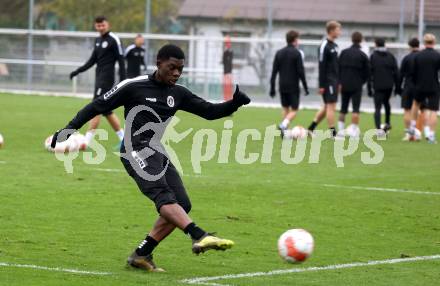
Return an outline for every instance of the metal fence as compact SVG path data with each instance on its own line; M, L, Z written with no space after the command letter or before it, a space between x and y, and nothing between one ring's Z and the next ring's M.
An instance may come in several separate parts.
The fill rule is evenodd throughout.
M94 68L79 75L76 80L70 81L68 76L71 71L85 62L90 56L97 33L91 32L77 32L36 30L32 32L33 43L30 59L28 53L28 43L29 31L24 29L0 29L0 89L4 91L28 91L91 97L94 84ZM218 100L222 98L223 67L221 61L225 39L199 36L149 34L144 36L148 42L148 71L154 70L154 60L156 51L164 44L169 42L177 44L183 48L187 56L186 66L181 81L196 93L208 99ZM233 74L234 82L244 86L255 102L268 103L274 103L267 95L268 85L273 56L277 50L285 45L284 40L280 39L233 37L231 41L234 52L234 69ZM317 85L318 66L317 53L320 41L310 40L301 40L300 49L304 51L307 80L313 92ZM392 43L387 45L391 51L400 59L407 53L407 45ZM132 33L117 33L126 48L137 35ZM363 50L370 54L373 43L364 43ZM350 42L338 42L341 49L349 46Z

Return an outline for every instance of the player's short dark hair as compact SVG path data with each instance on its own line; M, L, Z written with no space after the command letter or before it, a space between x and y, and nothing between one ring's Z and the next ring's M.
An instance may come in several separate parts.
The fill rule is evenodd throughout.
M363 38L363 37L362 33L361 33L357 31L356 31L354 32L353 32L351 37L352 41L352 43L356 44L360 44L362 42Z
M108 20L107 19L105 16L101 15L96 17L95 18L95 23L101 23Z
M415 38L411 38L408 42L408 45L412 48L419 48L420 46L420 42L418 38L414 37Z
M385 47L385 39L383 38L376 38L375 41L375 45L378 47Z
M286 33L286 42L289 44L296 40L299 36L299 32L298 32L294 30L291 30Z
M185 55L182 49L179 47L175 45L171 44L168 44L164 46L158 51L157 58L159 60L167 60L172 57L180 60L185 59Z

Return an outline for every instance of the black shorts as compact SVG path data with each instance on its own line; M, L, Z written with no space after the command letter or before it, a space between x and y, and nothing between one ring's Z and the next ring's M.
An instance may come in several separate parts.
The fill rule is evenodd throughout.
M134 154L130 157L130 161L121 157L121 160L128 174L133 178L141 192L151 200L153 201L158 212L163 205L178 203L188 214L191 209L191 203L189 198L183 185L183 183L176 169L169 159L164 155L156 151L155 153L146 159L142 159L143 156L138 153ZM148 174L157 178L146 178L142 177L141 172L146 175Z
M113 82L110 86L110 84L103 84L97 83L95 86L94 92L93 99L95 99L100 96L111 90L113 86ZM111 111L109 112L103 113L104 116L107 116L112 114L113 112Z
M323 96L323 100L325 104L332 103L336 103L337 101L338 89L337 84L330 84L325 87Z
M437 111L439 110L440 92L422 92L416 91L415 96L415 100L422 105L428 109L428 110Z
M362 89L358 89L360 90L350 91L342 91L341 96L341 108L340 112L344 114L348 114L348 108L350 100L352 101L352 105L353 113L359 113L360 111L361 97L362 93Z
M281 101L281 105L284 107L290 107L293 109L297 110L299 106L299 92L297 93L289 93L281 92L280 95Z
M406 110L408 110L412 108L412 106L415 96L415 88L413 87L405 87L402 93L401 97L401 107Z

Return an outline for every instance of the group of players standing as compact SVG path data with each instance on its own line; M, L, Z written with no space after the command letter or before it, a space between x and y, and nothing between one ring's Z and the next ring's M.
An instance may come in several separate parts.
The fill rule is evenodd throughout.
M115 63L118 62L120 82L127 78L133 78L141 75L142 69L146 70L146 65L144 60L145 54L145 49L143 48L144 40L141 35L137 35L133 44L129 45L124 51L120 40L114 33L110 31L110 22L103 16L99 16L95 18L95 29L99 32L100 36L95 39L95 43L93 51L90 57L86 63L70 73L70 79L76 76L80 73L86 71L96 64L96 73L95 88L93 98L95 99L111 90L115 83ZM119 119L112 111L103 114L107 119L121 142L123 141L124 131L121 125ZM94 135L100 123L101 115L98 115L90 121L88 130L85 135L86 142L86 146L88 146ZM119 143L116 149L119 149Z
M416 38L409 40L410 53L403 59L399 70L396 58L385 46L385 40L381 38L375 39L375 49L369 58L361 49L363 37L360 32L353 32L352 37L352 46L344 50L339 54L337 45L334 41L341 35L341 24L336 21L331 21L326 24L327 37L320 46L318 51L319 63L319 93L322 97L324 104L316 114L307 131L312 137L315 129L322 120L326 118L333 138L344 137L353 133L347 134L347 130L354 130L355 137L360 135L359 117L363 85L367 84L368 96L373 97L375 110L374 115L374 121L378 136L385 136L391 129L391 110L390 99L393 93L402 97L402 107L404 111L405 135L403 140L412 141L416 139L418 134L416 127L417 118L421 115L424 126L424 134L429 143L436 143L435 131L437 123L437 111L439 110L440 90L438 75L440 68L440 55L434 48L436 40L434 34L426 34L423 39L425 48L420 50L420 41ZM303 62L304 55L298 48L299 33L295 31L289 31L286 35L287 46L277 52L274 59L270 87L270 96L275 97L275 81L279 73L279 91L283 108L282 121L278 126L283 135L290 123L296 116L299 105L299 97L300 93L299 82L300 80L307 96L309 92ZM345 119L350 101L352 105L352 116L350 128L345 129ZM336 104L341 92L341 105L337 131L335 125ZM383 105L385 109L385 124L381 124L381 111Z

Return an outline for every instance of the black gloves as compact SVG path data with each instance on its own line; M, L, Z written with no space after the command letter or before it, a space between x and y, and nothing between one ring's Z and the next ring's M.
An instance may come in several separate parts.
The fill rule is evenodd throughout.
M239 86L237 85L236 84L236 89L233 95L233 99L232 99L234 103L235 103L239 106L245 105L249 104L251 100L250 99L247 95L239 90Z
M305 89L305 96L308 96L310 94L308 89Z
M270 93L269 94L271 98L274 98L276 94L275 89L272 85L270 88Z
M78 75L79 73L76 71L74 71L70 73L69 77L72 81L72 78Z
M51 148L55 148L57 142L63 142L67 140L72 134L76 132L76 130L72 129L65 129L65 128L55 132L52 138L51 144Z

